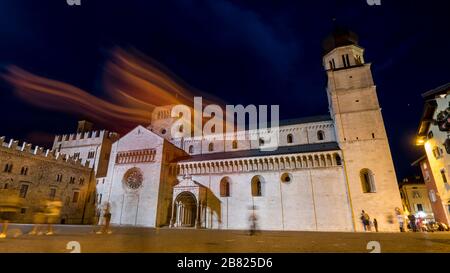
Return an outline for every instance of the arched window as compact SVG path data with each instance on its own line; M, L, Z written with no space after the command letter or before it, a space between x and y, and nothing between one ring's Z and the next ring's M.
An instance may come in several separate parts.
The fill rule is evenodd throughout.
M4 170L4 172L11 173L12 172L13 164L6 164Z
M180 125L179 128L179 132L182 133L184 128L183 129L183 125Z
M320 140L324 140L325 136L324 132L321 130L320 129L317 133L317 139Z
M209 143L208 147L208 151L212 152L213 150L214 152L214 144L213 143Z
M292 134L288 134L287 137L287 143L293 143L293 135Z
M27 175L28 171L28 167L25 166L21 168L21 175Z
M288 173L284 173L283 175L282 173L281 180L281 181L287 183L292 181L292 175Z
M230 195L230 179L227 177L225 177L221 179L220 184L220 196L223 197L229 197Z
M191 155L193 152L193 147L194 149L193 145L190 145L188 149L188 151Z
M238 143L235 139L232 143L232 149L237 149L238 147Z
M334 154L334 158L337 166L338 164L338 166L342 165L342 161L340 156L338 154Z
M254 176L252 179L251 184L252 196L262 196L262 178L259 176Z
M371 170L367 169L364 169L360 171L360 177L362 185L363 191L365 193L372 193L376 192L374 177L374 176Z

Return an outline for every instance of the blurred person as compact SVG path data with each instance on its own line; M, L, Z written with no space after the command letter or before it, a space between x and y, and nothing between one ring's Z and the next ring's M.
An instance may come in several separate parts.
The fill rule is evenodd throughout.
M2 230L0 234L0 239L6 238L9 223L14 220L15 217L19 211L21 206L21 200L16 191L7 189L0 189L0 220L2 220Z
M360 219L361 219L363 226L365 231L371 231L370 216L363 210L362 210Z
M396 208L395 211L399 225L400 231L403 232L404 232L404 216L402 212L399 208Z
M423 221L422 217L418 217L416 221L417 229L420 232L424 231L423 222Z
M46 217L45 213L46 205L45 203L40 203L42 204L39 204L34 212L33 218L33 222L34 224L33 229L27 234L32 235L40 235L44 233L40 231L40 227L42 227L46 222Z
M97 228L100 224L101 214L101 209L99 208L97 208L94 215L93 220L93 232L95 233Z
M373 223L374 227L376 232L378 232L378 223L376 218L374 218Z
M110 222L112 214L111 213L110 203L108 202L105 207L103 214L103 222L104 222L101 230L97 232L97 234L108 233L106 234L111 234L112 232L110 229Z
M249 231L249 235L252 236L256 234L257 228L257 224L258 218L256 214L256 208L254 205L251 209L251 212L249 218L249 224L250 226Z
M417 232L416 219L416 218L413 214L409 214L411 215L408 215L409 222L410 228L411 228L413 232Z
M47 225L48 229L46 235L52 235L54 234L53 225L57 223L60 217L62 206L62 202L57 200L48 200L46 203L45 214L47 222Z

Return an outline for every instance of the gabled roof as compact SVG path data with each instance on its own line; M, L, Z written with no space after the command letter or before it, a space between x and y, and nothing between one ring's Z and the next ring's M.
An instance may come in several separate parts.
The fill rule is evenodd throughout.
M336 142L328 142L324 143L309 144L286 146L282 146L277 149L273 151L264 151L259 149L243 150L235 151L204 154L195 155L187 157L179 158L174 161L179 162L190 162L208 160L217 160L235 158L264 156L286 154L304 153L326 151L335 151L340 149Z

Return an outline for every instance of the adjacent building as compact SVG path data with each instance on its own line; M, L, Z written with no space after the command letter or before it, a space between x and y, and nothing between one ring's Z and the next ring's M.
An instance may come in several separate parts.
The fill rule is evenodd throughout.
M17 215L15 222L24 223L33 223L33 218L36 212L43 210L46 200L61 200L63 204L59 223L74 224L91 223L93 219L95 208L95 187L93 171L88 165L82 163L79 159L75 159L62 154L54 150L46 150L42 147L34 146L25 142L20 145L18 141L12 140L5 142L5 137L0 137L0 188L10 192L19 196L21 206L20 211Z
M417 139L416 144L424 147L426 156L415 162L420 165L424 179L428 189L435 217L437 221L450 225L450 186L449 182L450 160L450 104L450 83L444 85L424 93L422 96L425 102L423 113L417 133Z
M403 204L403 210L406 214L410 214L415 215L416 218L420 218L424 219L428 221L435 221L434 215L429 196L429 190L420 176L416 176L403 179L399 184L400 186L400 193L402 198Z

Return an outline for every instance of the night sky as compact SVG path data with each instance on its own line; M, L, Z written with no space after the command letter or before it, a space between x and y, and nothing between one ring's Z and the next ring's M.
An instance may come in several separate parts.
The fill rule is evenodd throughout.
M65 0L1 0L0 5L0 64L3 71L8 65L15 65L35 74L71 84L101 97L103 93L101 82L102 68L110 49L116 46L135 48L163 65L191 86L221 98L231 104L279 104L281 119L327 114L326 76L321 63L323 39L331 32L335 24L348 27L359 35L360 45L366 49L366 62L372 62L372 69L385 122L398 178L417 172L409 164L421 155L421 149L414 146L414 137L424 104L420 94L450 81L450 22L448 17L450 6L446 1L423 1L381 0L381 6L369 6L365 0L341 1L248 1L212 0L208 1L92 0L81 0L81 6L68 6ZM77 120L82 117L35 107L14 96L12 87L0 79L0 135L49 146L55 134L70 133L75 130Z

